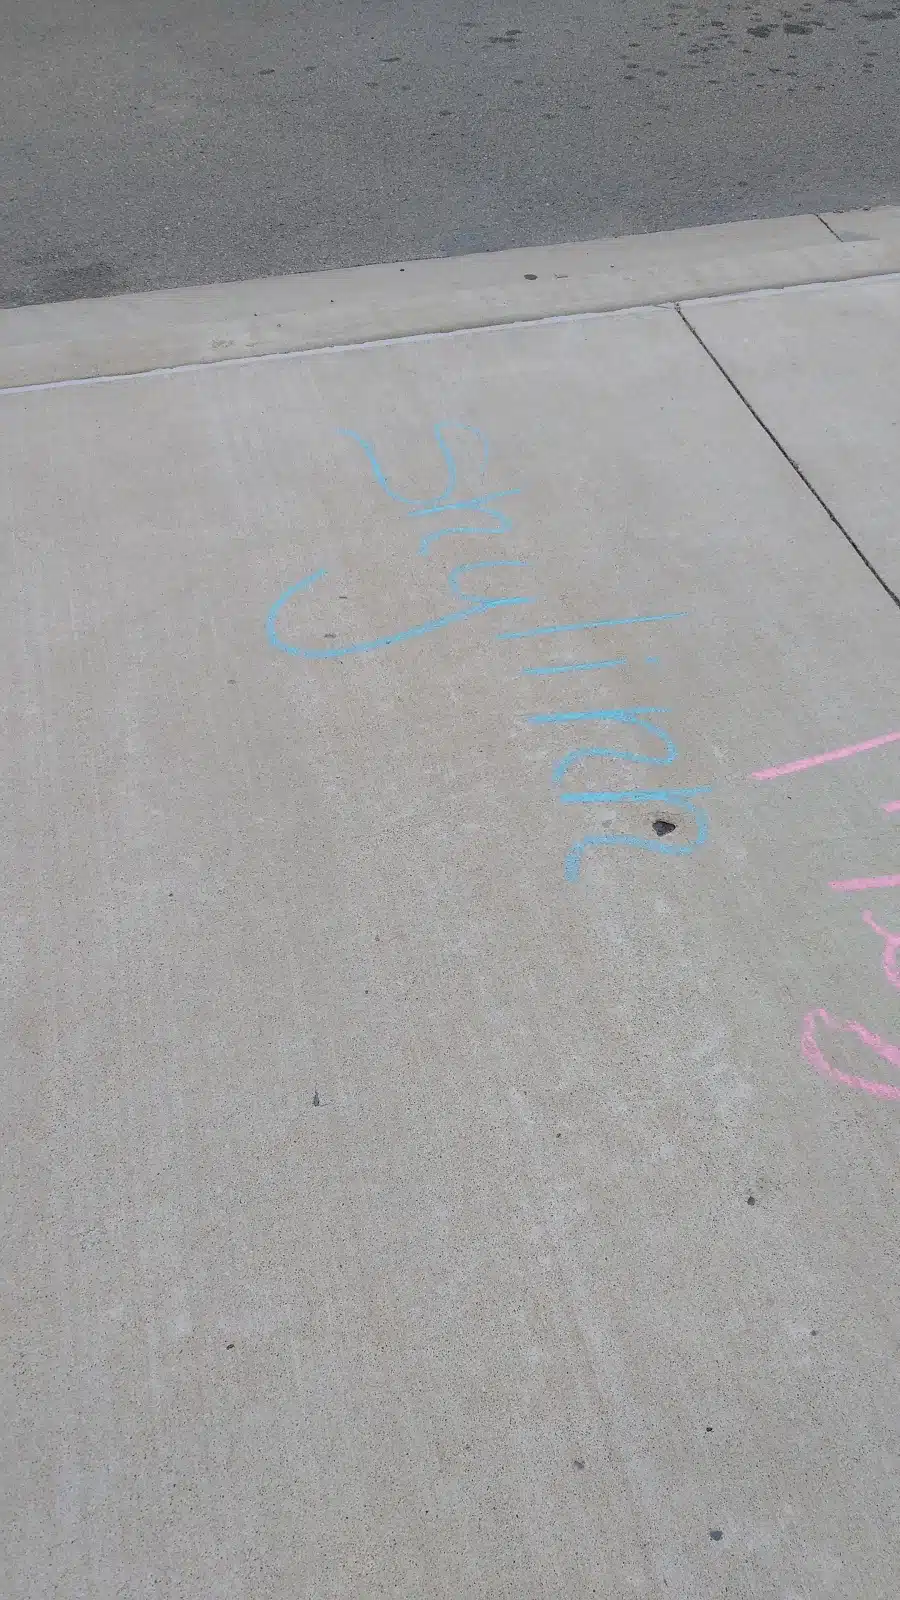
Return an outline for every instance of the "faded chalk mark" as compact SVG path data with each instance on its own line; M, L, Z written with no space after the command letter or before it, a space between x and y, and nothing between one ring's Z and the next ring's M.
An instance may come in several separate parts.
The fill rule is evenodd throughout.
M453 453L445 438L445 429L454 427L471 434L478 440L482 448L482 470L486 466L489 455L489 446L482 433L476 428L460 423L447 422L434 425L433 434L444 463L447 475L444 487L436 497L410 497L394 489L381 465L372 443L352 430L342 429L337 431L358 444L366 456L376 481L388 496L396 502L409 506L430 509L443 505L455 491L457 480L457 468Z
M577 623L545 626L514 632L505 632L497 635L498 639L508 640L550 635L592 629L672 620L686 616L686 612L594 620Z
M512 520L504 514L493 510L488 506L487 501L509 495L518 494L518 490L509 490L483 496L466 503L496 523L495 527L485 527L473 524L458 524L437 530L423 537L419 545L419 554L425 557L433 544L440 540L453 535L471 535L484 537L508 534L513 528ZM457 506L439 506L423 508L410 513L411 516L420 516L457 508Z
M857 1022L835 1020L822 1008L809 1012L805 1018L801 1044L803 1056L816 1072L822 1076L878 1098L900 1101L900 1086L847 1073L836 1067L826 1058L817 1036L817 1024L820 1020L829 1031L853 1034L876 1055L896 1069L900 1071L900 1049L871 1032Z
M802 771L824 764L846 759L856 755L900 740L900 731L895 731L851 746L847 746L818 755L801 759L784 765L753 772L750 776L757 780L767 780Z
M900 874L881 877L861 878L833 881L829 883L829 888L838 892L861 892L869 889L892 888L900 887Z
M677 758L678 752L674 742L664 730L646 719L652 714L668 714L667 708L638 707L627 710L600 710L539 714L529 716L530 723L551 724L590 721L607 721L639 727L661 741L667 753L661 756L650 756L613 747L583 747L568 753L555 767L552 776L554 782L560 782L569 769L588 757L608 757L646 765L669 765Z
M627 658L612 658L610 659L572 664L564 664L541 668L529 668L521 669L521 675L548 676L616 667L627 665Z
M505 513L494 508L493 502L519 494L519 489L497 490L459 498L455 497L459 475L455 456L447 435L450 430L472 435L481 446L480 473L485 472L490 454L489 442L479 429L459 422L445 422L434 425L433 435L443 462L446 475L444 484L438 495L419 497L409 496L394 488L371 442L352 430L338 430L345 436L357 443L363 451L377 483L392 500L409 508L408 515L414 517L441 515L463 511L476 511L495 525L489 528L468 522L438 529L424 536L419 545L419 554L425 556L438 540L454 535L486 536L510 533L513 523Z
M866 910L863 914L863 921L885 941L882 959L882 969L887 980L895 989L900 989L900 975L897 964L897 952L900 947L900 934L892 933L882 928L874 919L870 911Z
M574 844L566 856L565 875L568 881L576 881L580 874L582 858L586 850L603 845L626 845L664 855L686 856L705 843L708 835L708 817L705 811L692 803L692 796L710 791L710 786L692 789L631 791L595 791L558 796L561 804L604 804L608 805L656 803L670 809L684 811L696 820L696 836L692 841L676 844L668 843L659 838L649 839L641 836L615 832L589 835Z
M292 656L312 660L333 659L370 652L421 637L492 610L509 606L533 603L533 597L520 596L496 599L489 599L462 594L457 587L457 574L479 567L504 566L526 566L526 561L465 563L452 571L448 578L452 591L460 598L474 602L463 609L454 611L391 634L364 641L325 647L300 646L288 643L278 634L278 622L282 611L294 598L309 591L327 572L323 568L285 590L270 610L266 624L267 637L273 647Z

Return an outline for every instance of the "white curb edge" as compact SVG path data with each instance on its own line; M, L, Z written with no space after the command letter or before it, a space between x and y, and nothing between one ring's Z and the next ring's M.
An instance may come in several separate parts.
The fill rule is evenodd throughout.
M381 265L237 283L0 310L0 390L66 381L233 360L590 312L607 312L753 291L884 275L900 271L900 208L736 223L656 234L436 260Z

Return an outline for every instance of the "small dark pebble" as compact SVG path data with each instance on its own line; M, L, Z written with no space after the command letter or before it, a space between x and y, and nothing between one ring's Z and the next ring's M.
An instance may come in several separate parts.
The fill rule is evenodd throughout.
M537 274L531 273L527 273L523 275L526 281L536 281L537 277Z
M753 1206L756 1204L756 1197L752 1194L748 1196L747 1203L748 1205Z
M314 1090L313 1101L313 1106L317 1108L320 1104L320 1099L317 1088Z
M723 1532L719 1529L710 1530L710 1536L713 1541L720 1541L723 1537Z
M580 1470L584 1470L585 1466L584 1460L576 1458L573 1463L576 1468Z
M235 1348L235 1344L232 1342L226 1344L226 1349L231 1350Z
M711 1425L707 1425L706 1428L706 1432L710 1434L713 1430L713 1429Z
M675 830L676 824L662 818L657 818L652 824L654 832L659 836L665 835Z

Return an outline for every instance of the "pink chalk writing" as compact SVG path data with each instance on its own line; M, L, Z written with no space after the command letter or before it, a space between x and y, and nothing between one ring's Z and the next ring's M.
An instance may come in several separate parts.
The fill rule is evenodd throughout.
M857 892L871 889L890 888L900 887L900 875L889 875L889 876L831 881L828 886L833 890L840 892Z
M870 911L866 910L863 914L863 919L885 942L882 959L882 968L887 981L895 988L900 989L900 974L897 963L897 952L900 947L900 934L895 934L883 929L875 921Z
M800 759L782 766L773 767L754 772L750 775L757 780L767 780L806 770L827 763L843 760L853 756L900 740L900 731L895 731L860 743L813 756Z
M818 1074L824 1078L883 1100L900 1101L900 1083L891 1083L842 1070L828 1059L829 1042L825 1034L850 1034L883 1062L900 1073L900 1047L880 1037L855 1020L836 1020L824 1008L815 1008L805 1015L801 1037L801 1055ZM899 731L784 765L760 770L750 775L757 780L772 779L850 757L900 740ZM900 990L900 933L887 930L878 923L869 909L862 913L862 920L882 941L882 973L894 990ZM830 881L829 889L841 893L900 888L900 873L874 877L862 877ZM882 803L881 811L892 814L900 812L900 800Z
M822 1008L809 1012L805 1018L801 1044L802 1052L808 1063L822 1076L882 1099L900 1100L900 1085L887 1083L843 1072L828 1061L819 1042L817 1031L819 1022L828 1030L853 1034L878 1056L900 1071L900 1048L883 1040L857 1022L835 1020Z

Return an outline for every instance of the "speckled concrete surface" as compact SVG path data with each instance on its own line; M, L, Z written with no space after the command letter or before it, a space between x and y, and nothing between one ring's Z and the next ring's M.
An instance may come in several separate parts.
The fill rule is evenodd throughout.
M782 444L854 538L896 595L900 596L900 391L897 378L900 355L900 279L892 277L861 284L836 284L796 293L747 297L736 304L691 306L690 320L748 400L774 430Z
M769 780L753 774L888 734L896 725L897 608L672 307L0 394L4 437L3 720L7 780L5 970L6 1332L4 1596L12 1600L359 1600L556 1600L560 1597L881 1600L897 1590L896 1139L896 887L833 888L895 869L900 740Z

